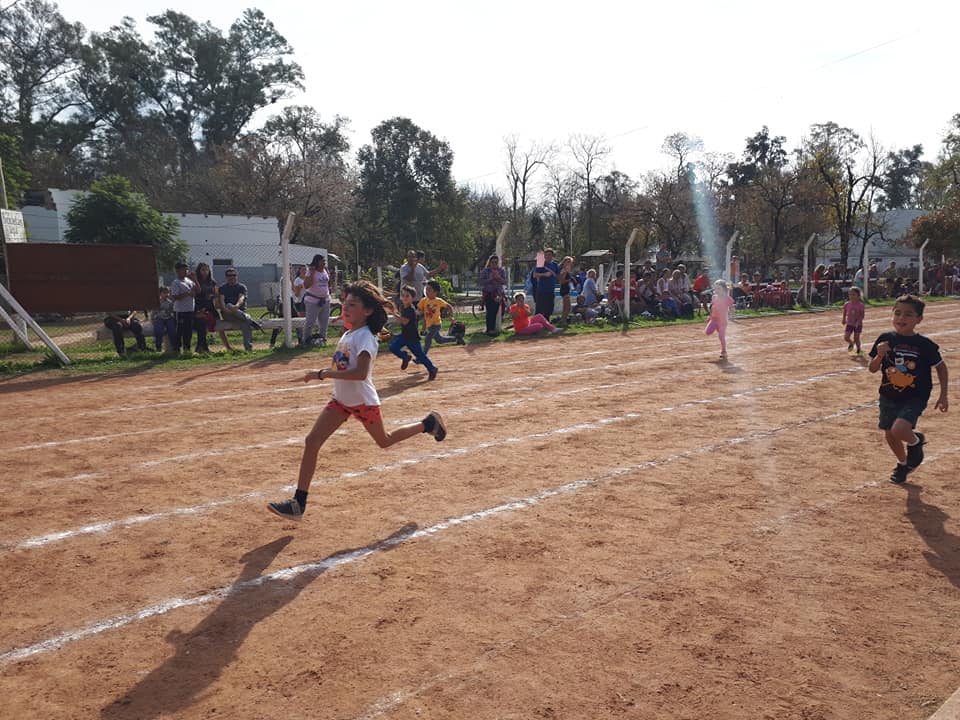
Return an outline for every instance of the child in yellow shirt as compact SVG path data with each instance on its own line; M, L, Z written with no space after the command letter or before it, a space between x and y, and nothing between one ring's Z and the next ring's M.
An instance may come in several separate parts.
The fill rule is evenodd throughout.
M434 339L439 344L455 342L459 345L465 344L463 337L447 336L441 335L441 312L446 308L453 308L450 304L439 297L440 285L436 280L429 280L425 287L426 297L419 301L417 308L423 317L426 334L424 342L424 353L428 352Z

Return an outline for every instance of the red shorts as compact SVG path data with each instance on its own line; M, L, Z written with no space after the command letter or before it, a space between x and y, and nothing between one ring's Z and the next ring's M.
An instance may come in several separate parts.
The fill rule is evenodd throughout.
M325 409L336 412L348 417L352 415L366 424L382 423L381 405L369 405L347 406L335 399L331 399L326 406Z

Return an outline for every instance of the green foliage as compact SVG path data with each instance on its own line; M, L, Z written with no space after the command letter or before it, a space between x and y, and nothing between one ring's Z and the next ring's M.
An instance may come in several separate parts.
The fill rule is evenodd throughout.
M141 244L154 246L157 254L158 265L161 270L169 270L177 261L186 258L187 246L179 237L179 224L176 218L165 216L151 207L144 196L134 192L128 180L118 176L108 176L92 185L89 193L78 199L73 205L67 216L69 226L65 236L68 242L95 244Z
M23 192L29 188L31 177L29 172L22 163L20 153L20 144L16 138L6 134L0 133L0 159L6 188L7 202L7 207L14 208L19 205L19 200Z
M361 262L381 262L402 256L408 248L429 248L439 257L450 256L449 261L460 262L472 253L472 243L466 240L464 196L455 186L451 173L453 153L449 145L406 118L397 117L382 123L372 131L372 144L362 147L357 155L360 168L359 186L357 190L359 223L362 241L360 245Z

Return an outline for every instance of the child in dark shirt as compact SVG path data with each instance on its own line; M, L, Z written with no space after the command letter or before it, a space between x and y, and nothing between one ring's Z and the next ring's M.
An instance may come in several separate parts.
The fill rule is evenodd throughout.
M417 363L422 365L427 369L429 380L435 380L438 370L428 358L421 345L418 327L416 310L414 306L416 291L412 286L407 285L402 287L400 295L402 304L399 320L402 326L401 334L393 338L389 345L389 350L402 359L401 369L407 369L412 358ZM409 353L403 350L404 346L408 349Z
M900 485L923 461L926 436L914 429L928 402L932 389L931 368L937 371L940 393L934 407L945 413L948 409L947 389L949 372L936 343L914 331L922 319L925 303L917 297L905 295L898 298L893 308L893 332L882 333L876 340L870 352L871 359L868 368L872 374L882 369L879 393L879 428L885 431L885 437L898 462L890 477L890 481Z

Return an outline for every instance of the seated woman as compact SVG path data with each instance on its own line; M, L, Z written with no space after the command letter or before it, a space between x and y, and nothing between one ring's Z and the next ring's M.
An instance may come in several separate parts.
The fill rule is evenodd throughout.
M514 304L510 306L509 311L513 319L514 330L517 335L534 335L545 329L553 333L562 332L562 328L558 328L553 325L541 314L530 316L530 309L525 300L525 293L516 293L514 300Z
M669 268L665 268L657 281L656 290L658 296L662 307L666 314L679 317L681 310L679 304L670 291L669 285L671 277L671 272Z

